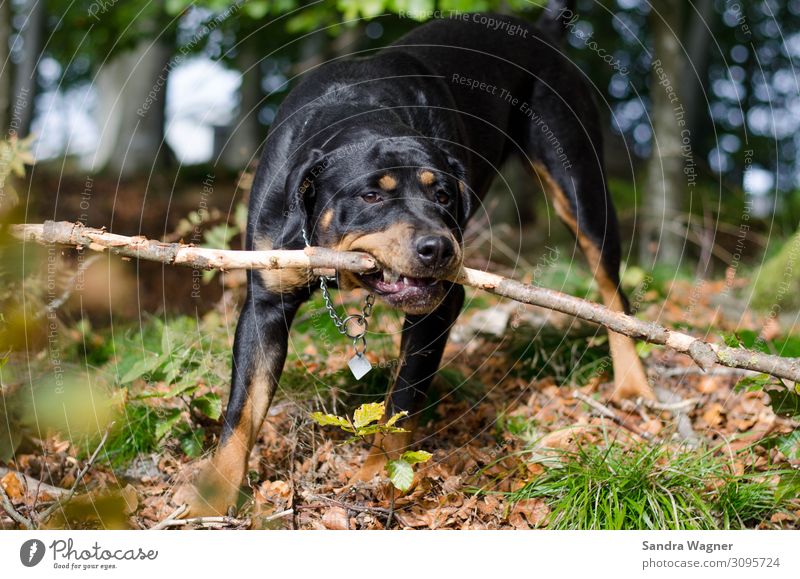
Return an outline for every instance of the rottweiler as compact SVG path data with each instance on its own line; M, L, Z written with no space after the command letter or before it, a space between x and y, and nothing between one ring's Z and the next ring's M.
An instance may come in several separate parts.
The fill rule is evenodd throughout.
M461 267L463 228L507 159L514 155L523 159L574 236L589 263L606 307L625 312L628 302L619 287L621 248L617 220L607 185L603 159L601 122L583 74L564 54L561 45L570 3L552 2L537 23L499 14L456 14L428 22L369 57L335 59L308 72L281 104L267 139L251 190L246 246L249 250L303 249L307 244L370 253L380 264L380 271L362 275L338 272L338 288L363 288L405 313L399 369L387 399L388 412L408 411L414 417L439 366L449 331L464 304L464 288L445 280ZM233 347L232 384L220 445L201 477L192 513L225 513L236 501L250 453L276 389L286 357L290 326L297 311L319 285L307 270L250 271ZM630 338L609 334L617 397L651 396L644 371ZM383 467L385 454L373 451L356 478L367 479ZM380 443L391 455L409 444L408 435L386 436Z

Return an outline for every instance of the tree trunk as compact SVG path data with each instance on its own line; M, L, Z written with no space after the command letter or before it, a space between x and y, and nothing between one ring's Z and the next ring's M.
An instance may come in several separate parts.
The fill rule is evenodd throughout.
M19 35L22 45L22 57L16 67L10 105L12 114L10 124L16 133L21 137L27 136L30 131L38 85L36 65L41 54L42 46L45 11L45 3L41 0L28 0L22 10L20 15L24 18Z
M651 26L654 38L654 52L652 64L650 93L652 106L653 151L648 162L644 204L645 212L640 240L640 257L643 264L653 264L656 260L671 265L677 265L682 256L685 237L674 231L677 216L682 210L685 190L690 186L684 171L687 160L682 155L682 147L690 136L685 109L682 101L680 83L686 64L680 43L683 0L663 0L651 11Z
M11 67L9 59L9 45L11 29L10 22L10 0L0 0L0 134L0 138L6 138L8 129L10 96L11 78Z
M162 40L154 42L150 39L144 39L135 49L117 55L105 63L97 74L98 105L95 114L100 132L97 150L82 161L89 171L96 172L104 170L125 177L149 172L153 166L162 164L169 153L164 138L164 125L167 85L170 69L171 47Z
M687 125L691 130L693 134L700 134L701 127L711 122L709 109L709 95L703 91L707 84L708 72L711 53L711 42L714 37L714 31L719 20L715 10L713 0L698 0L694 5L694 9L689 9L686 16L687 32L686 50L688 54L688 64L684 69L684 74L681 87L688 119Z
M240 51L236 59L236 63L242 75L241 85L239 90L240 100L238 112L231 128L230 135L226 142L219 143L219 155L223 166L232 170L245 170L248 165L255 158L262 139L262 132L258 117L258 111L262 100L260 60L256 51L253 46L241 46Z

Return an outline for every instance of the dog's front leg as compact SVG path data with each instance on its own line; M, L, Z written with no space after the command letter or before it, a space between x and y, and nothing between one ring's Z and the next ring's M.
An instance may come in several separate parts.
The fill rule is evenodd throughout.
M413 430L418 419L418 415L426 399L428 389L439 367L451 327L457 318L463 305L465 293L462 286L451 284L443 301L432 313L406 316L402 334L399 370L392 388L387 395L388 414L392 415L402 411L409 412L409 418L398 423L408 432L384 435L376 435L368 457L363 465L353 478L353 482L368 481L382 472L387 460L396 458L405 450L409 449Z
M181 497L189 503L191 516L226 514L230 507L236 507L240 489L246 475L249 456L278 384L286 357L289 328L296 312L308 296L308 291L299 291L294 294L281 294L266 292L249 284L250 290L241 312L236 331L233 352L232 383L220 444L212 458L202 469L197 481L190 487L189 495ZM176 496L176 501L183 501Z

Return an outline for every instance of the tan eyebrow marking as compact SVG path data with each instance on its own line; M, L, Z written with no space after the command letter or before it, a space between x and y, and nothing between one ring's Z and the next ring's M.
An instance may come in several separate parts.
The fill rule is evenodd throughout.
M379 180L379 187L385 191L389 191L394 190L397 186L397 180L389 174L384 174Z
M424 170L419 175L419 181L423 186L428 186L434 183L435 179L435 175L430 170Z

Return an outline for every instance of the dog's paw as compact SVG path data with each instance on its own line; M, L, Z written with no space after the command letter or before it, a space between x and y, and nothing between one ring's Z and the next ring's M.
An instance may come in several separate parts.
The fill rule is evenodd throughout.
M225 516L236 510L240 490L238 485L222 475L214 466L212 460L203 463L192 478L179 484L172 496L172 502L177 505L184 504L188 505L188 510L184 513L183 517Z

